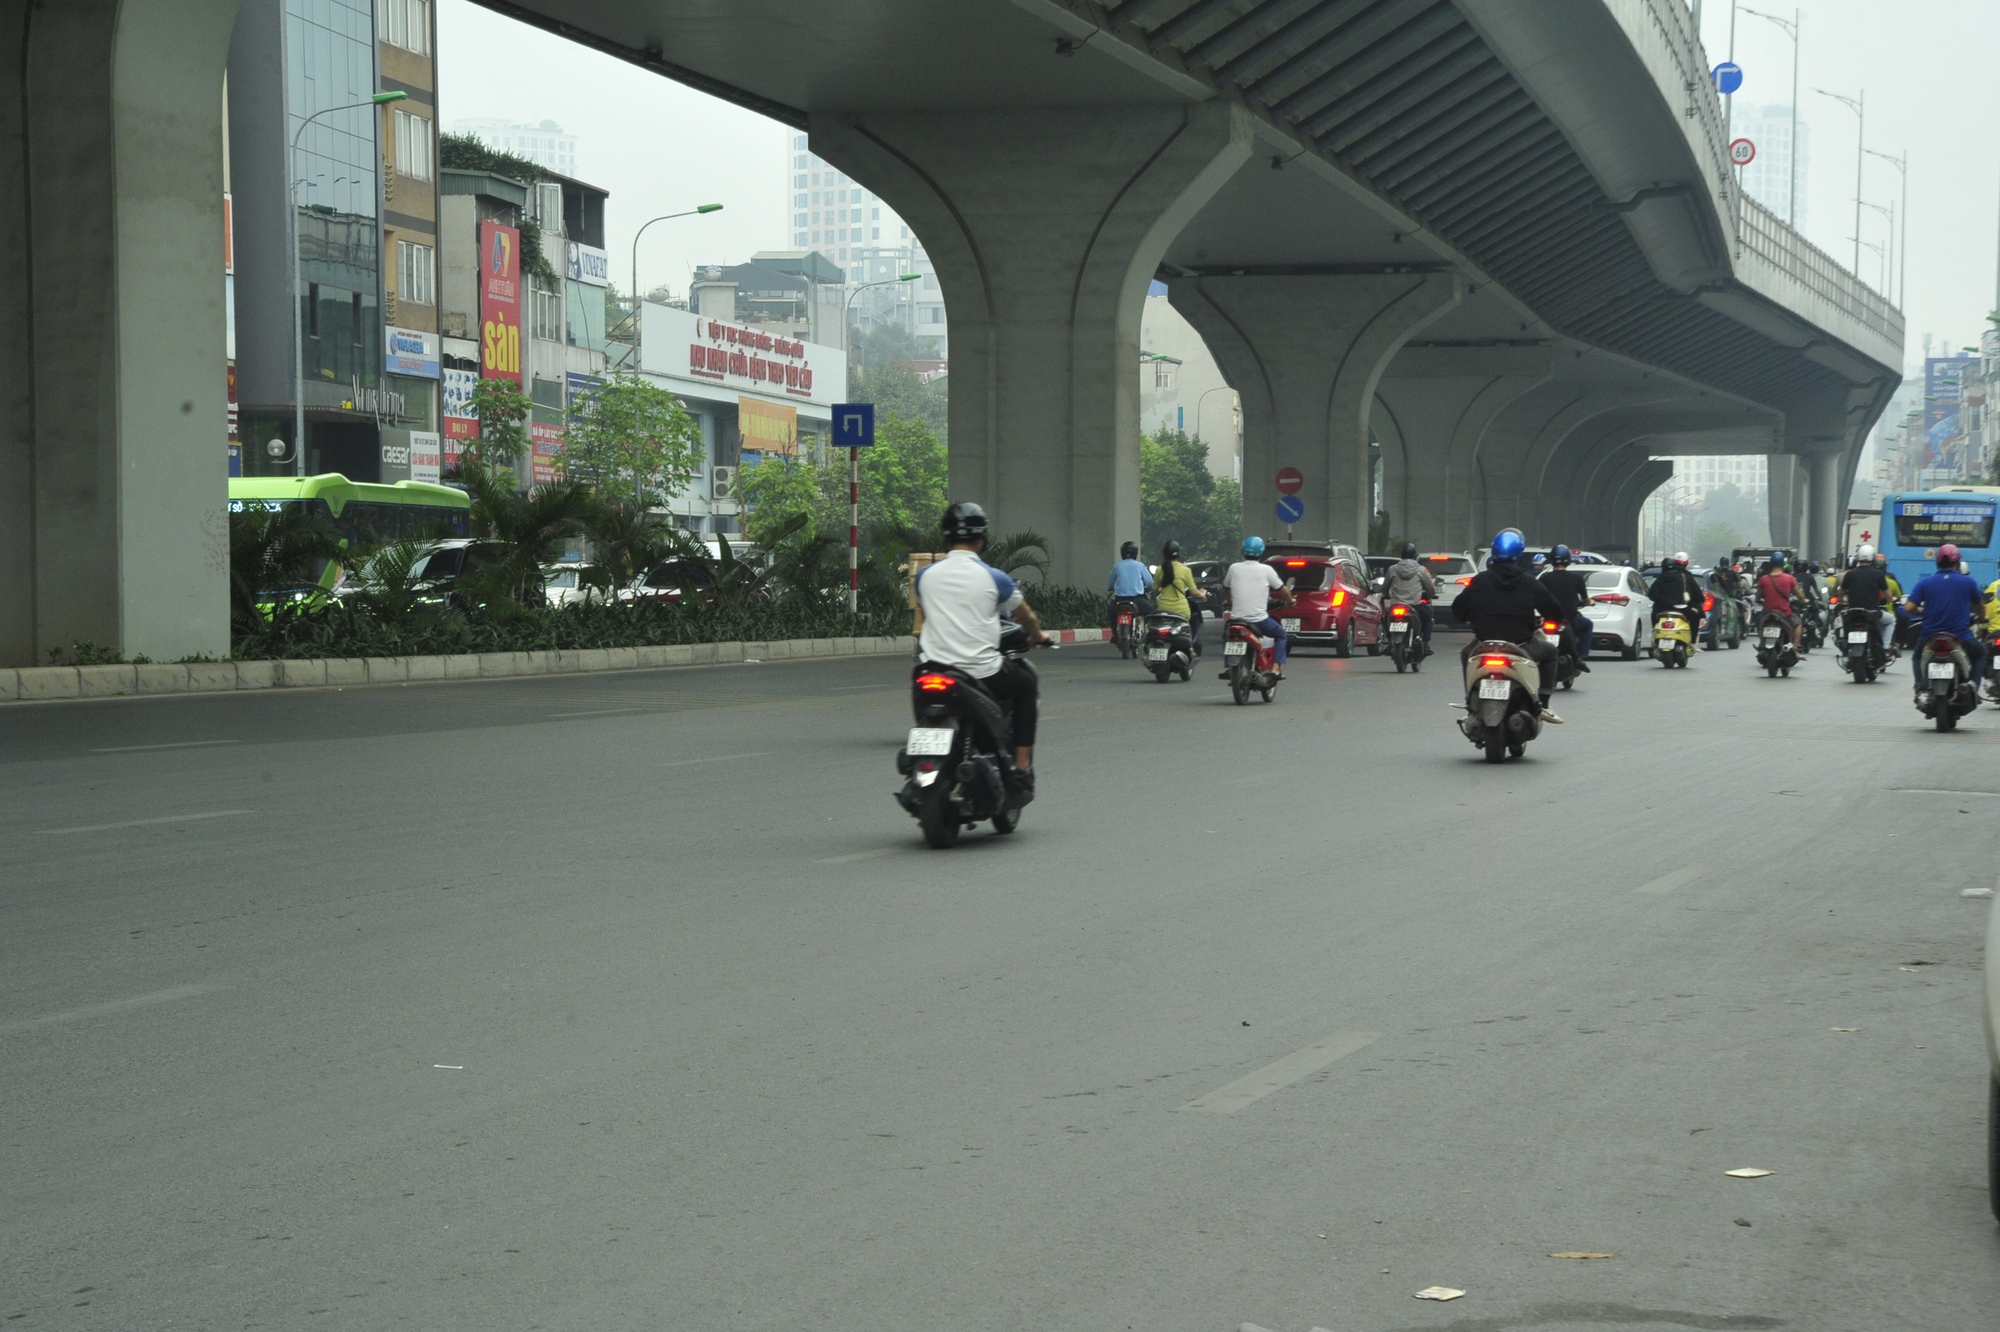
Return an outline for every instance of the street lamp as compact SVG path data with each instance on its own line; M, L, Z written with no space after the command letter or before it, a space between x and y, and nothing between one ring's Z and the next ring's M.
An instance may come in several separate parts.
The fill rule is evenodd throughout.
M305 379L303 361L303 328L306 315L303 309L296 306L302 294L300 242L298 222L299 201L296 183L292 192L291 245L293 258L294 324L295 413L293 447L295 475L305 475L303 387ZM305 117L292 137L290 163L296 181L299 168L298 156L300 141L306 129L319 117L343 111L387 104L405 99L408 94L402 91L376 93L366 100L327 108Z
M1789 226L1796 230L1796 187L1799 63L1799 11L1795 9L1795 14L1791 20L1743 6L1742 13L1764 18L1783 29L1791 40L1794 48L1791 131L1788 149L1788 177L1789 195L1787 221Z
M1887 220L1889 229L1887 248L1884 252L1881 280L1885 288L1888 286L1889 269L1895 260L1896 232L1896 212L1893 204L1887 207L1866 201L1863 206L1883 215Z
M628 332L632 335L634 349L639 341L638 324L640 309L636 264L639 241L647 229L658 222L687 216L707 214L722 210L725 205L710 202L692 209L655 217L642 225L635 234L632 246L631 273L632 280L631 303ZM621 367L630 355L629 350L620 361Z
M1907 198L1907 175L1908 155L1906 150L1901 156L1894 156L1875 150L1864 150L1870 155L1876 156L1889 163L1897 169L1901 178L1902 192L1900 211L1904 221L1903 247L1899 254L1899 266L1896 295L1896 303L1899 309L1906 297L1907 251L1907 232L1909 228L1909 218Z
M1202 408L1207 396L1213 393L1221 391L1231 391L1231 387L1227 383L1209 388L1199 395L1197 400L1196 427L1196 438L1201 437L1202 427Z
M860 284L853 288L844 304L843 323L843 349L849 348L850 340L849 336L851 309L854 298L862 291L875 287L892 286L920 279L924 275L920 273L906 273L893 278Z
M1865 88L1854 98L1820 89L1813 89L1817 94L1827 96L1844 104L1857 115L1857 169L1854 268L1857 278L1859 266L1862 181L1862 171L1865 159Z
M1878 255L1878 275L1886 265L1886 259L1883 246L1874 242L1860 241L1859 244L1863 247L1875 251Z

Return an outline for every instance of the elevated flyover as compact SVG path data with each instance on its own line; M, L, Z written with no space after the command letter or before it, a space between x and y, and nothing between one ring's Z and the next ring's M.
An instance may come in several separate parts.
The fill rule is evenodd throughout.
M1248 524L1269 531L1276 469L1296 465L1307 477L1300 534L1360 539L1380 488L1393 525L1429 545L1465 546L1501 523L1522 523L1535 538L1628 542L1662 454L1755 449L1773 454L1774 527L1830 554L1859 443L1899 378L1902 318L1876 294L1740 194L1727 162L1721 116L1681 0L819 0L485 0L493 8L807 130L816 151L875 189L916 228L937 264L952 325L951 472L954 494L987 502L1003 528L1033 527L1054 539L1058 578L1090 584L1138 524L1138 328L1147 282L1160 276L1244 396ZM12 0L10 199L0 218L15 297L0 309L0 340L37 372L15 379L0 452L0 658L23 663L80 638L158 657L227 650L220 510L224 400L220 287L220 75L234 0L87 0L53 8Z

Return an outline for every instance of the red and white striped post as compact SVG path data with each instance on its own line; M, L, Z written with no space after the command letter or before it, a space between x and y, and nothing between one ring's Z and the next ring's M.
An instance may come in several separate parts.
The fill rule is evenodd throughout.
M851 614L858 614L859 474L859 448L850 448L850 538L849 542L850 584L849 607Z

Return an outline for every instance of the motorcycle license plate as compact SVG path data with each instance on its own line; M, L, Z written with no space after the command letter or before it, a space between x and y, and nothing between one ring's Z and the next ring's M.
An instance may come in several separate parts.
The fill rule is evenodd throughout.
M1482 699L1495 700L1506 700L1511 698L1513 683L1510 679L1495 677L1488 677L1480 679L1478 696Z
M1409 627L1407 623L1398 621L1400 622L1392 622L1389 627L1392 634L1397 634L1406 633Z
M905 751L912 756L943 756L949 754L955 733L951 728L913 728L909 733Z
M1283 619L1281 622L1283 628L1287 634L1293 634L1299 632L1301 627L1301 620L1297 618Z
M1146 653L1146 660L1150 662L1165 662L1170 654L1166 648L1149 648Z
M1224 647L1224 657L1246 656L1248 648L1247 642L1238 640L1226 643Z
M1933 662L1928 665L1928 678L1934 680L1950 680L1954 678L1956 672L1954 663L1944 662Z
M1865 644L1869 638L1869 634L1865 631L1850 631L1847 636L1847 642L1855 644Z

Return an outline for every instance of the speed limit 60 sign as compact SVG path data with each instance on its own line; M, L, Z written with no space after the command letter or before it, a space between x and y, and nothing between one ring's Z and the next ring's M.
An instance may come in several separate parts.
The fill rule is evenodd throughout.
M1739 138L1732 141L1729 146L1729 152L1732 163L1738 167L1746 166L1755 160L1756 150L1754 142L1747 138Z

